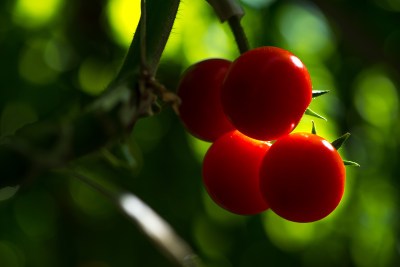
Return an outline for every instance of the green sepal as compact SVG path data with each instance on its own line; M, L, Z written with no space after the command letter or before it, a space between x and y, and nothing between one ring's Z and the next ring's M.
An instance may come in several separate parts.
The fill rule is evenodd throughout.
M337 139L335 140L331 143L333 147L337 150L339 150L339 149L348 138L350 135L350 133L348 132L346 133Z
M347 166L351 166L360 167L360 164L357 163L352 161L344 160L343 161L344 165Z
M307 115L309 115L317 118L322 119L326 121L328 120L315 112L308 108L307 108L304 114Z
M317 135L316 126L315 128L315 123L312 119L312 131L311 129L312 134Z
M312 90L312 98L314 98L325 94L331 92L328 90Z

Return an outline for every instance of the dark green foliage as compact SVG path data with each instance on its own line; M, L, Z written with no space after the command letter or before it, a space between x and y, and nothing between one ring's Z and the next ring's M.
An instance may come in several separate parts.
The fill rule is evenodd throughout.
M40 27L22 26L13 16L15 0L0 1L0 166L0 186L20 184L22 178L26 181L13 198L7 198L16 190L8 188L0 192L0 265L1 266L80 267L175 266L103 196L72 177L64 168L67 161L79 172L110 188L116 185L136 194L167 220L201 257L207 266L398 266L400 262L397 246L399 239L399 165L400 153L398 92L400 63L399 12L391 1L253 1L241 1L246 11L242 21L252 47L271 45L285 48L299 56L309 70L316 89L331 92L315 99L311 108L329 121L317 120L318 134L330 141L344 132L352 132L352 137L341 150L345 158L360 162L361 168L347 168L347 181L344 201L332 217L313 224L292 224L275 217L270 210L260 216L244 217L228 214L214 205L205 193L201 180L201 155L207 146L190 138L170 108L155 116L138 120L131 133L118 118L123 105L109 112L90 112L90 106L97 95L83 91L79 79L81 68L88 58L101 65L113 66L114 79L122 66L125 75L140 61L139 50L132 50L127 65L121 66L127 50L114 42L105 18L107 1L62 1L62 8L52 21ZM215 48L220 40L210 33L223 26L206 2L198 11L205 26L192 29L191 37L181 41L176 52L162 58L155 77L168 89L174 92L181 72L192 62L199 49L209 46L215 47L207 56L214 57L226 49ZM301 10L310 12L328 26L333 41L324 45L319 53L307 51L307 43L300 49L290 41L292 22L282 23L282 16L296 17ZM48 66L49 47L55 42L68 59L61 70L55 70ZM185 11L191 5L200 5L195 1L184 1L177 18L190 24ZM10 146L19 136L34 141L35 146ZM313 35L304 27L297 35L315 40L327 37ZM368 78L375 77L378 93L362 83ZM173 39L185 35L182 25L171 30ZM165 1L149 1L158 5L157 14L166 14ZM230 60L238 55L231 33L226 35L233 50ZM26 77L22 69L23 61L36 75ZM103 107L117 98L105 97L100 102ZM133 88L133 81L120 75L121 80ZM150 34L147 43L151 46L159 46ZM197 44L189 41L196 37L209 42ZM59 154L57 149L66 144L68 153ZM159 58L162 51L153 51L149 58ZM149 62L150 69L155 72L158 62ZM59 142L73 136L67 143ZM97 72L96 80L104 76ZM306 131L311 127L306 121ZM99 148L108 145L108 149Z

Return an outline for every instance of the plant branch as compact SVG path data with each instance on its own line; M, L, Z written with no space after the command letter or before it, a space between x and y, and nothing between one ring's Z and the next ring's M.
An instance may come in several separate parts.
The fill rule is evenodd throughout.
M118 199L117 194L110 191L105 188L96 182L95 182L84 175L83 175L78 172L73 168L70 165L69 168L70 175L88 186L102 195L106 197L110 200L114 202Z
M241 18L237 16L233 16L227 20L233 33L240 52L242 54L250 50L250 47L246 36L243 27L242 27L240 22Z
M141 54L142 48L140 44L141 25L145 20L146 30L145 38L146 60L150 78L154 77L157 67L171 30L179 4L179 0L147 0L145 18L142 17L122 67L116 78L108 87L106 91L77 115L66 119L62 117L38 122L21 128L15 135L3 138L0 147L0 187L16 185L35 177L48 170L63 167L71 160L97 150L121 138L130 132L136 120L144 115L145 111L150 110L153 102L152 94L147 98L139 92L139 85L141 66Z
M140 32L140 36L141 62L141 68L143 72L143 69L147 69L146 49L146 32L147 18L146 20L147 14L146 5L145 0L141 0L141 15Z
M105 196L133 223L159 248L162 253L175 263L181 266L191 266L195 267L199 265L200 260L190 247L175 231L168 222L167 222L150 207L134 194L123 191L119 189L115 193L107 189L98 183L74 170L73 168L69 168L70 174L99 193Z
M243 9L238 0L206 0L213 8L215 12L220 19L221 22L228 21L230 27L232 31L240 52L242 54L249 50L249 46L248 41L242 26L240 22L245 13Z
M126 56L125 61L116 80L123 79L125 76L130 74L132 70L140 66L141 57L140 42L140 37L142 29L141 23L147 23L145 28L147 33L146 36L146 61L150 74L154 75L157 69L159 61L167 41L174 22L180 1L181 0L146 0L146 13L145 17L146 22L143 22L142 17L139 24L133 40Z

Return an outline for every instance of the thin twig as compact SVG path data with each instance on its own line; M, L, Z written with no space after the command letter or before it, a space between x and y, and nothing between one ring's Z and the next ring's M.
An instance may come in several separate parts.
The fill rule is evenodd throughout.
M240 52L242 54L248 51L250 48L248 41L243 28L240 22L241 18L242 17L237 16L233 16L228 19L228 21L229 25L233 33Z
M228 22L237 44L241 55L249 50L249 45L244 31L242 27L240 22L242 17L244 16L245 12L238 0L206 0L213 8L215 12L222 22L228 21Z
M147 20L146 5L145 0L141 0L141 18L140 25L141 23L140 30L140 42L141 66L142 70L147 69L146 47L146 32Z
M133 194L128 192L124 192L120 189L115 192L108 190L88 177L79 173L71 167L69 168L71 175L111 200L114 205L132 222L159 248L161 252L174 262L181 266L185 266L196 267L200 265L200 260L190 247L175 231L167 221L166 221L144 202L140 198Z
M71 167L69 169L72 176L76 178L80 181L84 183L101 194L108 198L112 201L114 202L118 199L117 195L112 193L111 191L107 190L99 184L90 179L76 171Z
M139 90L141 98L139 105L138 111L138 116L150 116L154 114L154 111L151 104L155 103L156 99L159 98L166 103L160 108L164 108L169 105L173 106L175 112L178 114L178 107L180 103L180 99L174 93L167 90L162 84L155 80L154 76L150 72L148 66L146 55L146 35L147 31L146 12L146 5L145 0L141 0L141 13L140 36L140 53L141 59L140 74L138 82Z

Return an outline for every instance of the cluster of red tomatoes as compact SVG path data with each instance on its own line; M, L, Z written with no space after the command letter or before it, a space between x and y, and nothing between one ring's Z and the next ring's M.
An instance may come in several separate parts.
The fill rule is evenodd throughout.
M246 52L232 62L222 59L208 59L191 66L183 75L178 88L178 95L182 101L179 111L182 122L191 133L202 140L213 142L206 154L203 163L203 178L205 186L212 199L223 208L237 214L250 215L262 212L269 208L283 218L297 222L310 222L322 219L331 213L338 205L344 192L345 174L344 162L332 144L315 134L309 133L290 133L297 125L310 104L312 97L312 88L310 76L306 68L298 58L286 50L274 47L261 47Z

